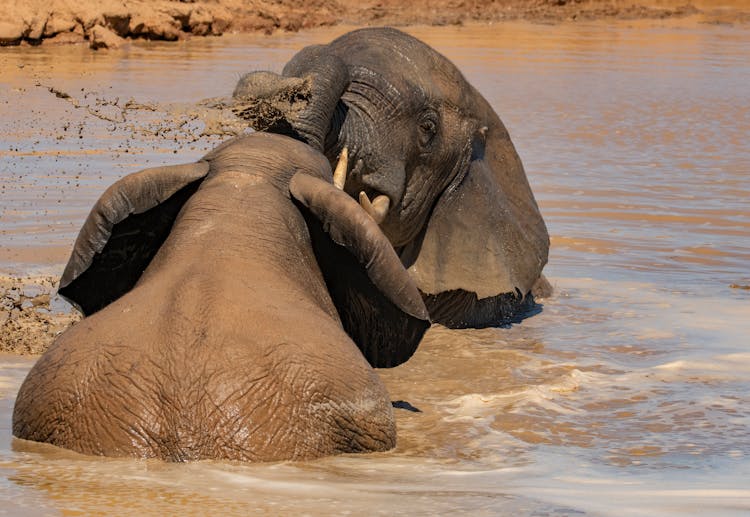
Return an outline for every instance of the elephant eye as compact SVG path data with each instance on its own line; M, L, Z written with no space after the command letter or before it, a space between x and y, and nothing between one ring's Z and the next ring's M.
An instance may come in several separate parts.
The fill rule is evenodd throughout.
M421 117L419 124L419 138L421 146L424 147L428 146L437 132L438 127L436 114L429 112Z
M436 126L434 122L431 120L426 120L421 123L420 128L424 133L427 133L434 134L436 130Z

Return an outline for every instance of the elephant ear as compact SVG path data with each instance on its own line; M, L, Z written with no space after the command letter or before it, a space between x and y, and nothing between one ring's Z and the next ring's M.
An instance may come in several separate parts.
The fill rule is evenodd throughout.
M415 283L406 270L388 240L377 225L352 198L326 181L299 172L290 181L290 190L306 220L316 256L333 301L336 306L345 329L373 367L394 367L408 360L416 349L430 323L429 316Z
M209 162L201 161L194 164L161 167L149 169L126 176L109 187L99 199L90 212L77 238L71 255L60 281L59 294L81 310L84 315L89 315L103 308L131 289L135 284L169 234L173 223L183 205L196 190L209 170Z
M327 46L310 46L297 53L285 67L281 75L269 72L253 72L243 75L233 93L234 104L232 111L240 117L246 119L251 127L257 130L284 134L305 142L317 150L323 152L335 113L344 106L338 102L349 83L349 74L346 65L336 56L327 51Z
M486 140L476 144L468 171L459 184L446 190L433 210L418 251L408 250L401 256L416 255L415 259L404 261L410 264L409 270L423 294L433 320L452 328L495 326L513 321L534 308L533 296L527 296L540 278L548 257L549 241L547 230L525 175L521 162L502 123L497 116L486 132Z

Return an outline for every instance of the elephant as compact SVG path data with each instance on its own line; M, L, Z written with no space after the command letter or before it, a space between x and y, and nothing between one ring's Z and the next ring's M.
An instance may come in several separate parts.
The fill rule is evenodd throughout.
M294 55L279 74L261 71L243 74L233 92L233 111L258 131L285 134L305 142L325 154L332 163L346 146L353 166L344 189L372 212L421 292L432 320L452 328L500 326L536 310L532 292L548 292L551 287L541 272L548 259L549 236L518 155L506 129L492 107L447 58L414 37L393 28L366 28L344 34L327 45L308 46Z
M19 438L48 443L85 454L183 461L209 459L253 461L300 460L341 453L387 450L395 446L396 432L389 394L373 367L393 367L409 359L431 322L419 291L377 223L356 201L334 185L330 164L324 155L298 140L270 133L253 133L225 142L195 163L154 168L131 174L113 184L94 205L80 232L60 282L59 293L78 306L87 317L61 334L32 368L21 386L13 412L13 434ZM346 152L335 173L337 185L345 181Z

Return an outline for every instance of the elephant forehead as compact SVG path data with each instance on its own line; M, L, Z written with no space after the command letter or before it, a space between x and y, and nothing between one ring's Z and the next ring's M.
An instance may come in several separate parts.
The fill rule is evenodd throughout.
M360 104L360 99L366 99L365 104L369 106L377 106L379 113L387 119L402 113L414 114L427 107L464 118L478 118L476 98L472 95L473 89L466 83L462 86L454 81L426 80L424 75L406 76L392 69L376 70L359 65L351 66L350 75L353 80L342 97L346 102L356 105Z
M423 42L403 32L389 28L377 28L354 31L333 41L330 46L333 52L349 66L372 71L381 75L386 81L400 89L410 86L415 86L428 93L430 97L444 98L454 104L461 105L462 92L467 84L464 77L450 60Z

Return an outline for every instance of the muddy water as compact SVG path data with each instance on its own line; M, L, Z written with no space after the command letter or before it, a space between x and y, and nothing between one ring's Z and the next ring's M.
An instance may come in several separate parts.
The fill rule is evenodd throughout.
M177 465L146 461L95 459L11 439L9 428L13 398L33 359L0 357L0 507L14 514L186 514L268 512L320 514L369 513L420 515L458 511L483 515L746 515L750 510L750 291L740 288L750 284L750 37L746 28L682 24L528 26L412 30L455 60L503 117L522 157L553 238L548 274L557 291L538 315L510 328L460 331L433 328L411 362L382 373L394 400L407 400L423 412L398 411L399 447L391 453L331 458L302 464L245 465L210 462ZM331 39L332 31L266 38L238 37L168 45L138 45L121 52L95 54L81 49L0 49L0 264L7 273L59 272L84 215L99 193L116 178L146 166L189 161L225 137L204 135L204 119L180 119L180 104L228 93L241 72L259 68L277 70L299 46ZM172 104L168 112L119 110L130 97L141 103ZM69 93L83 109L50 93L45 86Z

